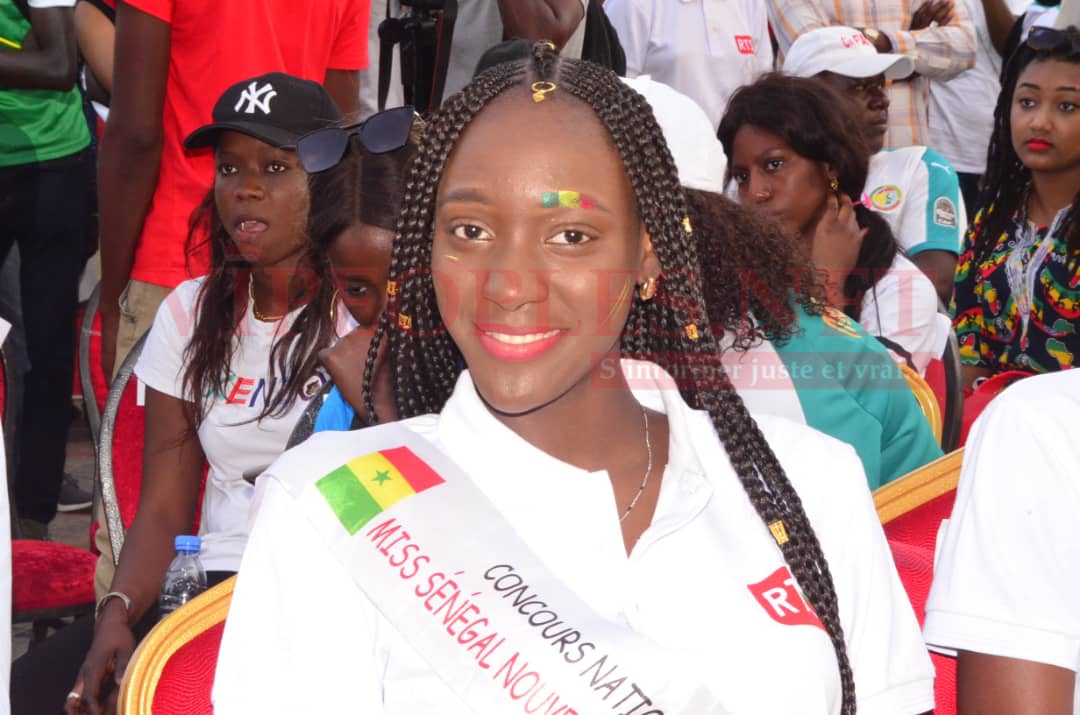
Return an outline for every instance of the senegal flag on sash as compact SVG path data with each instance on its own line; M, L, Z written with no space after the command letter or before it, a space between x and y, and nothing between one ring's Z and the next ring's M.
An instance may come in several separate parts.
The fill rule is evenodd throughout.
M404 446L371 453L351 460L317 480L316 485L348 533L353 535L378 514L404 499L444 483L440 476L410 450Z

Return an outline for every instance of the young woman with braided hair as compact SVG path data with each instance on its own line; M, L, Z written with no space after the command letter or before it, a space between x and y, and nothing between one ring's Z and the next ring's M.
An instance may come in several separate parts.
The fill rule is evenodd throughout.
M1003 371L1049 372L1073 367L1080 354L1080 224L1076 219L1080 193L1080 29L1034 28L1007 65L995 113L995 128L988 151L987 171L974 219L959 260L951 308L968 386Z
M852 451L818 432L779 419L753 420L722 374L718 345L705 317L697 252L677 171L646 101L605 69L561 58L541 42L527 63L501 63L481 75L434 114L411 168L391 261L392 295L369 352L365 382L383 343L393 366L397 413L404 421L349 433L322 432L282 457L258 482L260 507L235 591L215 678L215 712L225 715L253 710L381 713L468 712L798 713L923 712L932 708L932 670ZM398 437L439 474L383 516L363 516L331 492L401 478L413 484L406 467L362 475L371 447L382 435ZM656 657L649 687L630 691L623 664ZM519 541L536 554L524 583L507 554ZM474 518L477 506L452 500L467 487L496 514L490 520ZM690 680L708 706L672 694ZM549 571L560 585L533 590L535 573ZM609 662L598 633L610 634L620 653ZM447 521L440 530L410 516L438 508L428 518ZM567 617L577 597L592 615L587 619ZM528 636L552 639L561 636L530 652ZM447 605L472 609L459 624ZM475 556L488 570L458 565ZM378 453L397 465L397 447Z

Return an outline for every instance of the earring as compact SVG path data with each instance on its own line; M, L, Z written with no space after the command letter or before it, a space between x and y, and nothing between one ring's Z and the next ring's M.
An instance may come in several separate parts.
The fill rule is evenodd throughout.
M832 177L829 183L829 187L830 191L834 192L834 193L839 191L839 183L837 177Z
M649 301L655 296L656 290L656 278L650 277L643 282L639 288L639 296L644 301Z

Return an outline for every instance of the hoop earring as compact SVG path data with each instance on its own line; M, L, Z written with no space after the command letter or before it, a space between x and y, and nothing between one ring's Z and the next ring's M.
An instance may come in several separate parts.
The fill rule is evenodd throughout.
M656 293L656 278L650 277L643 282L639 288L639 297L646 302L652 299Z

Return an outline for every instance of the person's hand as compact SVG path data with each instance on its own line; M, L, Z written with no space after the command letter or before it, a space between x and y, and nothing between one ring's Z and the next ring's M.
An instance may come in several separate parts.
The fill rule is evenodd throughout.
M319 351L318 357L345 399L358 413L366 417L366 410L363 403L363 385L364 369L372 337L371 331L358 327L340 339L332 346Z
M840 195L830 192L826 200L826 205L823 213L816 225L812 237L811 258L815 268L828 273L827 284L832 285L842 285L843 280L855 267L867 229L861 228L858 224L851 199L846 195Z
M936 22L938 26L948 25L952 20L954 15L954 7L953 0L928 0L913 13L909 27L912 31L924 29Z
M117 339L120 317L119 307L115 304L108 306L102 301L100 309L102 322L101 329L101 366L104 372L106 384L111 383L115 360Z
M82 699L68 698L65 703L65 715L111 715L115 713L120 683L129 660L135 648L135 638L127 622L127 612L116 598L106 603L101 618L95 628L94 639L71 692L82 694Z

